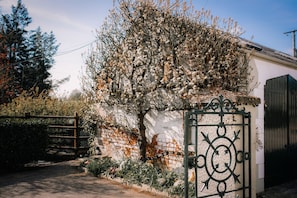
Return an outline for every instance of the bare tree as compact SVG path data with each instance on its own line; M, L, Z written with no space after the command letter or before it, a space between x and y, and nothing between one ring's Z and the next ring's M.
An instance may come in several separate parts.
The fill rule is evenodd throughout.
M94 82L92 86L98 103L119 107L136 114L138 118L140 139L140 151L143 161L146 157L146 140L144 120L146 113L152 109L163 110L173 110L189 108L193 97L202 93L220 90L226 90L245 94L247 89L247 60L245 52L240 48L238 37L242 32L235 22L231 20L221 20L217 17L213 17L208 10L195 11L191 3L178 0L174 2L167 0L119 0L116 8L112 10L101 30L97 34L97 47L92 50L86 60L88 70Z

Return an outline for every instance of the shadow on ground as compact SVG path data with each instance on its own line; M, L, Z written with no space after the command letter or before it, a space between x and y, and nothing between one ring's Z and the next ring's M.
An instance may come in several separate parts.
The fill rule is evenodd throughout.
M40 168L27 170L15 173L9 173L0 175L0 197L46 197L50 198L57 197L94 197L109 198L114 197L129 198L136 197L151 198L156 196L146 193L137 191L126 186L123 186L119 184L105 179L101 179L88 175L78 168L79 162L75 161L70 161L66 162L62 162L50 164Z

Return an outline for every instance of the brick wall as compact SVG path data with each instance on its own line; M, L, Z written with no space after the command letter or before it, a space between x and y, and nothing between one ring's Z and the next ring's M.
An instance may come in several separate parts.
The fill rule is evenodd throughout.
M121 160L127 158L136 159L134 160L139 159L139 155L138 136L139 135L132 131L127 131L113 127L100 127L101 132L100 130L101 137L99 137L101 140L102 144L101 148L103 155L106 155L111 157L117 160Z
M181 167L183 162L183 145L181 144L183 141L183 114L179 112L160 112L154 111L147 114L145 121L147 140L148 141L147 148L147 161L164 168L171 169ZM122 160L126 158L136 159L134 160L140 159L139 147L138 140L139 134L138 130L134 128L130 130L128 129L123 129L119 127L103 126L99 127L98 139L100 139L100 148L103 155L111 157L116 160ZM129 119L128 115L125 120Z

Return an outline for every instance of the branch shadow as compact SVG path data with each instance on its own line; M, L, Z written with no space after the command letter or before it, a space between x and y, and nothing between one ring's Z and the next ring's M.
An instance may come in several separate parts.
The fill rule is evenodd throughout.
M0 197L37 197L35 196L41 197L46 195L59 196L74 196L83 197L87 195L90 196L100 196L100 194L108 195L112 195L117 194L122 196L120 197L132 197L130 196L125 196L125 192L126 188L120 185L115 185L117 184L110 185L110 181L94 177L87 174L80 169L79 166L65 163L57 163L45 167L27 170L21 172L4 174L3 176L0 176Z

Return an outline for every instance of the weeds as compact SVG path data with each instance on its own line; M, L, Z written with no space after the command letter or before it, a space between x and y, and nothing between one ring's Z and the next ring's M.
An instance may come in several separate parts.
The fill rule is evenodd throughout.
M110 175L109 171L112 169L119 167L117 166L119 165L108 157L103 157L105 158L102 158L84 162L89 172L93 174L93 175L97 177L102 175L102 174L106 175Z
M157 190L163 192L167 192L171 196L184 197L184 190L183 175L179 175L174 172L166 170L163 170L148 163L144 163L140 161L124 160L120 164L114 161L108 157L92 160L87 160L81 164L85 166L88 170L91 173L95 176L104 176L112 178L121 178L125 182L129 184L135 184L141 186L145 184ZM190 184L189 188L190 190L190 194L194 194L193 184Z

